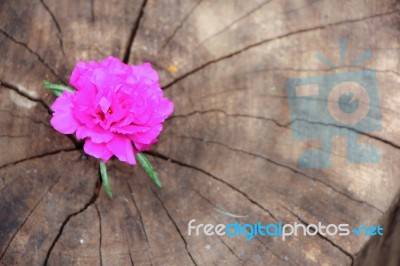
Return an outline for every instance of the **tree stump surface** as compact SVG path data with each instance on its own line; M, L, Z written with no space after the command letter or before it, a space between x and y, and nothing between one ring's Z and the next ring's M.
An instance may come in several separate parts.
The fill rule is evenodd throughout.
M188 236L187 225L192 218L198 223L225 224L236 221L243 223L285 223L322 224L381 225L399 235L398 220L392 223L400 191L400 163L399 72L400 2L390 0L379 1L365 0L333 1L310 0L226 1L127 0L115 1L100 0L71 1L43 0L0 1L0 146L0 264L8 265L306 265L373 265L380 247L389 243L380 237L356 236L298 236L285 239L258 236L249 242L242 237ZM158 189L139 167L134 167L112 160L107 168L114 197L111 201L99 186L98 160L84 156L72 138L57 133L49 124L51 113L49 107L56 97L42 87L43 79L66 83L76 62L82 60L99 60L112 55L132 64L151 62L160 74L160 81L165 93L175 104L175 114L165 122L164 130L149 156L165 187ZM315 76L363 68L376 71L382 117L382 131L359 134L358 141L378 148L382 152L381 162L353 164L346 161L346 138L333 138L331 168L308 169L298 168L298 158L307 148L319 146L318 141L297 141L293 139L286 87L290 78ZM344 66L333 69L317 60L315 56L317 50L335 62L340 62L339 41L347 38L348 55ZM373 55L359 66L353 68L350 62L370 48ZM399 265L398 249L390 245L391 256L382 259L388 265ZM385 230L398 246L397 238Z

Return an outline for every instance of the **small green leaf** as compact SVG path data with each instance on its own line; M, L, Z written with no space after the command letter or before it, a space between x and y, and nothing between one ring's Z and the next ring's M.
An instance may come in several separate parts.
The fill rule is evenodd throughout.
M57 84L52 83L46 80L44 80L44 88L49 89L57 96L59 96L64 92L62 91L68 90L66 91L74 92L74 91L71 87L63 85Z
M140 164L143 168L146 173L156 185L160 188L162 188L162 186L161 182L158 177L155 171L150 162L147 158L143 153L137 153L136 155L136 159L138 160Z
M103 161L100 161L100 172L104 188L110 199L111 198L112 200L112 193L111 188L109 183L108 178L107 172L106 165Z

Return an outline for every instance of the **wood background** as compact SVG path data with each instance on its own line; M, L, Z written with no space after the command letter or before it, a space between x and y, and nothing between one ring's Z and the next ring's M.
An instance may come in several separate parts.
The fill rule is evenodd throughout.
M120 0L11 0L0 0L0 264L8 265L289 265L400 265L400 208L396 211L400 188L400 121L398 107L400 103L399 72L400 2L391 0L251 0L247 1L221 0ZM56 97L42 88L43 79L66 83L75 63L80 60L102 59L112 54L134 65L150 61L158 71L166 95L175 102L175 114L166 123L158 145L154 146L149 156L164 184L164 189L157 189L139 168L112 161L109 166L110 181L115 197L111 201L99 187L98 161L82 156L81 145L71 138L57 133L49 124L51 115L49 107ZM285 85L288 79L350 70L349 63L370 48L374 55L361 66L377 72L383 124L382 131L359 135L359 140L379 148L383 152L380 164L347 164L345 138L334 139L332 169L297 169L297 157L316 142L297 142L291 137L290 120ZM262 236L247 242L243 238L187 236L187 222L193 218L199 223L257 222L348 223L353 227L382 224L386 238L323 236L291 237L284 242L276 238ZM347 38L350 53L344 68L332 70L314 58L318 50L336 62L340 61L338 40Z

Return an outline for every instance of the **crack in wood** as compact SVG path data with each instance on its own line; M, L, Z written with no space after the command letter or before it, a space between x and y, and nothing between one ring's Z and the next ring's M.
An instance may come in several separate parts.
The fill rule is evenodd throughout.
M12 135L4 134L0 134L0 138L29 138L32 136L30 135Z
M90 0L90 4L91 18L91 22L94 23L95 23L95 18L94 3L95 5L94 1L96 0Z
M355 264L354 263L354 256L347 251L343 248L337 244L332 241L332 240L325 236L321 235L319 231L317 231L317 235L322 239L326 241L339 250L344 254L351 259L351 265ZM298 215L289 209L282 205L280 206L283 208L294 216L302 223L306 226L307 226L310 224L305 221Z
M260 236L255 236L254 239L259 243L268 251L275 257L279 259L281 261L285 263L287 263L287 259L286 261L284 258L282 258L272 250L263 242L262 241L259 237ZM296 262L291 259L290 259L295 265L299 265Z
M152 251L148 238L146 230L144 225L143 218L142 214L141 213L135 200L133 195L133 191L129 182L127 180L127 183L131 199L134 205L136 210L137 210L139 216L139 220L142 228L145 239L149 248L150 255L150 261L151 265L153 265L152 258ZM130 253L130 250L128 246L129 251Z
M166 47L175 36L177 33L179 31L190 16L198 7L203 1L204 0L200 0L193 6L185 16L179 25L175 29L171 35L171 36L168 37L165 42L161 47L160 52Z
M305 5L303 5L299 7L285 11L284 13L286 16L292 13L294 13L307 8L315 4L324 1L322 0L316 0L309 2Z
M56 27L57 31L58 32L57 37L59 40L60 48L62 52L64 57L66 56L64 49L63 38L63 36L61 28L56 17L49 7L48 6L44 1L45 0L40 0L40 2L48 13L52 19L52 20Z
M311 121L304 119L303 119L298 118L291 121L287 124L284 126L288 126L290 125L296 121L300 121L305 122L311 124L315 124L325 126L329 126L338 128L342 129L346 129L350 131L352 131L356 133L367 137L378 141L386 144L396 149L400 149L400 145L393 142L374 135L364 132L361 131L354 128L348 127L344 125L339 125L335 124L312 121Z
M186 136L182 136L180 137L189 138L195 140L200 141L204 143L209 143L213 144L220 145L230 150L235 152L239 152L252 156L262 159L277 166L285 168L301 176L308 178L325 186L329 188L339 194L351 200L367 206L378 211L383 215L384 211L375 206L370 204L370 203L357 199L350 195L334 187L328 183L312 176L310 176L302 172L284 164L258 154L247 151L234 148L224 143L213 141L206 140L199 138Z
M91 198L82 208L75 212L67 216L65 220L63 222L56 237L52 243L47 253L44 263L44 265L47 265L48 261L48 260L55 245L61 236L65 227L68 223L70 219L85 211L88 207L95 203L99 195L99 191L101 186L101 182L98 180L101 180L100 175L99 173L99 177L96 183L95 189L93 194ZM56 153L74 151L77 149L73 148L75 149L66 149L60 150L53 152L48 153L37 156L32 157L21 160L11 164L16 164L25 161L38 158L42 158L46 156L53 155L58 154ZM5 187L2 190L6 188L9 185L19 179L18 177L17 179L15 179L11 182ZM9 165L5 165L5 166L0 167L0 169L5 167ZM34 207L31 212L32 213L36 207ZM58 181L52 186L53 188ZM42 198L48 193L48 190L43 197ZM101 223L100 225L100 232L101 230ZM34 206L36 206L40 203L38 203ZM50 187L49 191L52 189ZM97 206L95 206L96 208L97 210Z
M49 114L52 114L52 112L50 108L42 99L33 97L27 93L23 91L17 86L3 80L0 80L0 85L5 88L11 90L15 92L19 95L31 101L38 103L43 107L46 109Z
M204 40L200 41L198 45L196 46L200 46L204 43L213 38L221 34L229 29L234 25L238 23L251 15L255 12L259 10L264 6L269 3L273 1L274 0L268 0L261 3L251 10L246 13L242 16L236 19L232 22L219 31L205 38Z
M39 98L35 98L24 92L16 86L10 83L6 82L0 80L0 85L5 88L14 91L21 96L31 101L39 103L43 107L45 108L50 115L52 115L52 111L50 107L41 99ZM72 141L76 149L81 149L83 148L83 144L82 142L77 140L73 135L69 134L65 136ZM53 127L41 121L37 121L37 123L42 123L47 126L53 128ZM36 122L35 120L31 119L32 121ZM10 112L14 117L15 115ZM0 111L4 111L5 110L0 110Z
M400 76L400 73L392 69L380 69L368 67L364 67L360 65L355 66L353 65L339 65L341 66L337 66L326 68L320 68L322 69L314 68L290 68L286 67L280 68L264 68L251 71L248 71L239 73L239 75L255 74L260 73L267 72L271 72L286 71L299 73L304 72L316 72L320 73L322 72L326 73L327 72L331 72L335 70L340 70L345 68L349 69L350 68L356 70L367 70L374 71L380 73L385 73L392 74L396 76Z
M215 176L208 172L196 166L190 165L185 163L169 157L154 151L150 151L145 153L148 154L157 158L185 167L194 170L198 171L222 183L230 188L243 196L253 204L257 206L263 210L267 213L276 221L278 221L275 217L269 210L265 208L260 204L251 198L244 192L238 189L231 184L220 178Z
M188 248L188 244L181 231L175 221L172 217L170 213L166 207L165 204L158 194L151 188L150 188L153 193L160 202L168 217L171 221L184 243L187 253L194 265L198 265L194 259Z
M128 246L129 258L130 258L131 266L134 266L134 263L131 252Z
M284 262L286 262L286 261L273 251L261 241L258 237L259 236L255 236L255 239L267 250L274 256L280 260ZM207 202L212 206L215 208L216 208L216 206L213 202L203 195L197 190L193 188L191 189L198 194L201 198ZM272 219L276 222L278 222L278 220L270 213ZM237 218L234 217L234 220L238 222L239 222ZM262 210L264 211L266 209L261 207ZM256 205L255 206L259 208L260 208L260 206ZM254 206L254 203L250 201L250 204L251 202ZM296 265L297 265L297 263L293 261Z
M96 192L96 188L93 194L93 195L89 201L80 209L68 215L61 225L57 235L56 236L47 252L44 263L43 264L44 266L48 265L48 261L54 248L56 244L60 238L66 226L70 220L72 218L82 213L86 210L87 210L89 206L94 205L98 197L98 195ZM97 187L97 182L96 185Z
M102 224L101 224L102 222L101 215L99 210L97 206L98 205L94 203L95 208L98 216L99 222L99 250L100 266L104 265L103 264L102 259Z
M282 258L276 253L271 249L263 242L262 241L258 235L253 239L255 239L266 249L283 262L286 263L288 262L288 260L298 266L300 266L297 262L290 257L286 255L284 258Z
M36 120L29 116L18 115L13 112L11 111L13 110L1 110L0 108L0 112L8 113L8 114L14 118L17 118L26 119L35 124L41 124L52 129L54 128L50 125L50 124L45 121L40 120Z
M197 190L193 188L190 188L194 191L202 198L206 201L211 205L213 206L213 207L217 212L222 214L228 217L234 218L237 219L246 218L250 215L239 215L233 214L229 212L222 210L215 204L210 200L203 195Z
M329 123L325 123L316 121L312 121L300 118L294 119L285 124L281 124L275 119L267 117L253 115L245 114L234 114L228 113L221 109L210 109L208 110L196 110L186 114L176 115L171 116L166 120L172 120L178 118L187 118L193 115L198 114L205 114L215 112L220 113L226 116L231 117L242 117L246 118L257 119L272 122L279 127L287 128L296 121L300 121L305 122L311 124L315 124L325 126L329 126L342 129L345 129L367 137L378 141L386 144L396 149L400 149L400 145L393 142L389 140L384 139L378 136L367 133L345 125L341 125Z
M69 152L76 151L78 150L74 147L75 148L70 148L60 149L53 151L47 152L42 154L36 155L18 160L10 163L5 164L0 166L0 170L7 167L16 165L17 164L27 161L45 157L55 155L62 152Z
M220 213L218 210L219 210L219 209L216 204L206 197L196 189L195 188L191 188L191 190L192 190L200 197L207 202L216 210ZM243 216L232 216L227 214L223 214L225 215L232 218L236 218L234 219L237 220L237 218L246 218L247 216L248 215L241 217ZM262 209L263 211L265 210L263 209Z
M213 60L211 60L185 73L163 86L163 90L166 90L175 84L201 70L213 64L221 61L235 56L256 47L273 41L282 39L300 34L337 26L347 24L360 22L366 20L372 19L389 15L396 14L398 13L398 10L390 10L392 11L377 14L369 16L356 19L346 20L312 27L296 30L297 31L287 33L270 38L265 39L255 43L247 46L231 53L227 54Z
M356 259L357 263L354 265L363 265L367 263L367 262L371 265L399 265L400 261L400 256L399 254L400 248L400 190L394 202L398 202L388 209L389 214L386 220L386 224L385 231L383 239L379 240L375 238L371 237L364 245L357 254L355 254ZM379 254L374 254L374 250L380 250Z
M1 255L0 257L0 261L6 253L10 245L18 233L23 227L28 220L31 215L42 201L45 197L53 188L61 179L61 176L54 184L47 189L43 195L37 202L33 207L25 218L21 225L18 227L16 231L12 236L5 249Z
M150 243L149 243L146 231L144 225L142 216L137 204L134 198L132 189L128 181L127 183L130 194L133 205L134 203L135 208L137 211L139 216L139 220L143 230L143 233L149 248L151 249Z
M229 250L231 254L233 254L238 261L243 265L246 263L233 251L231 247L228 246L225 242L222 237L218 237L218 238L223 245Z
M187 118L193 115L198 114L205 114L215 112L220 113L226 116L231 117L240 117L256 119L272 122L279 127L287 128L296 121L300 121L312 124L327 126L348 130L367 137L378 141L392 147L392 148L400 150L400 145L375 135L370 134L345 125L342 125L312 121L300 118L297 118L288 122L289 123L283 124L279 123L278 121L272 118L265 117L245 114L230 114L223 110L219 109L211 109L207 110L196 110L186 114L176 115L172 116L167 120L172 120L178 118ZM203 140L205 139L198 139L204 142L208 142L213 143L213 141ZM193 138L186 136L182 136L180 137Z
M17 40L12 36L2 29L0 27L0 32L13 42L23 47L38 59L39 61L40 62L60 81L66 84L67 84L56 72L40 55L29 47L28 44L25 43Z
M216 113L220 113L226 116L231 117L241 117L258 119L271 122L280 127L286 127L289 125L279 123L278 121L272 118L265 117L246 114L235 114L229 113L221 109L209 109L207 110L196 110L186 114L176 115L174 115L168 118L168 120L172 120L178 118L186 118L196 114L204 114L216 112Z
M135 22L131 31L131 33L128 39L128 41L125 52L123 58L123 62L127 64L129 61L130 56L131 52L137 32L139 28L140 23L144 14L145 8L147 4L147 0L143 0L142 5L140 9L138 17Z
M259 242L259 243L263 245L263 247L269 251L272 255L276 257L280 260L284 262L286 261L277 254L270 249L259 239L258 240L258 236L255 236L255 237ZM212 206L215 208L216 208L216 205L210 200L203 195L198 191L197 190L192 188L192 190L196 192L201 198L207 202ZM276 222L278 222L278 220L273 216L271 212L268 212L273 220ZM256 206L264 211L265 211L265 208L258 206L260 205L255 205ZM254 203L250 201L253 205L255 204ZM236 217L235 220L236 221L238 221Z

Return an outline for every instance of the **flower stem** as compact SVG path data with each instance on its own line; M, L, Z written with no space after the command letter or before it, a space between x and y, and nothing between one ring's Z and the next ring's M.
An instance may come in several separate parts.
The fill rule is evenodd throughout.
M108 178L107 172L106 165L103 161L100 161L100 172L104 188L106 192L110 199L112 198L112 193L111 188L109 183Z
M65 90L67 91L74 92L74 91L71 87L63 85L57 84L52 83L46 80L44 80L44 88L49 89L57 96L60 96Z
M137 153L136 156L136 158L146 173L156 185L160 188L162 188L162 184L155 171L150 162L147 158L143 153Z

